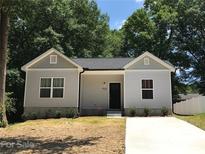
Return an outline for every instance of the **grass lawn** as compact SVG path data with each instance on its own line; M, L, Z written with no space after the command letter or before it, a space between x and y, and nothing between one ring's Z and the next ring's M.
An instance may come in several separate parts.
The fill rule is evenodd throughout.
M0 130L0 153L36 153L63 153L78 154L82 153L97 154L104 153L115 154L123 154L125 145L124 146L125 132L125 119L111 119L104 117L81 117L76 119L68 119L64 118L58 119L32 120L20 123L15 124L3 129L2 127Z
M182 116L176 115L174 116L180 119L184 120L204 130L205 130L205 113L201 114L192 116Z

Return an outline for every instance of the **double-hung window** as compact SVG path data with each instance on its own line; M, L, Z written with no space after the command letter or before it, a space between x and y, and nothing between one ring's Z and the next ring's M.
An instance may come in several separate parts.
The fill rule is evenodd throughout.
M142 99L153 99L153 80L142 80Z
M64 92L64 78L60 78L59 77L55 78L41 78L40 85L40 98L63 98Z

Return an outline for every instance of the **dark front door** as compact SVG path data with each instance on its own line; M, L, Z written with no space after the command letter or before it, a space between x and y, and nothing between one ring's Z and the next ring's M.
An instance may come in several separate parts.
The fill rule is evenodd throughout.
M110 83L109 90L109 105L110 109L120 109L121 107L121 88L120 83Z

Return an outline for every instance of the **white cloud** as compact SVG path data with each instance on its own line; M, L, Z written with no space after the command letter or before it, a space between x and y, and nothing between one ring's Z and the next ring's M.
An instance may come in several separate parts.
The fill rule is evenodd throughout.
M143 0L135 0L136 3L139 3L145 1Z

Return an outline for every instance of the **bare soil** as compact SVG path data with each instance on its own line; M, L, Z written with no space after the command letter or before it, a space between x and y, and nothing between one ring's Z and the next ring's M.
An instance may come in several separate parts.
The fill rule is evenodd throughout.
M0 128L0 153L18 153L22 154L33 153L41 153L45 154L50 153L80 154L124 154L124 150L125 130L125 119L111 119L104 117L83 117L75 119L68 119L64 118L60 119L33 120L32 120L12 125L6 128Z

